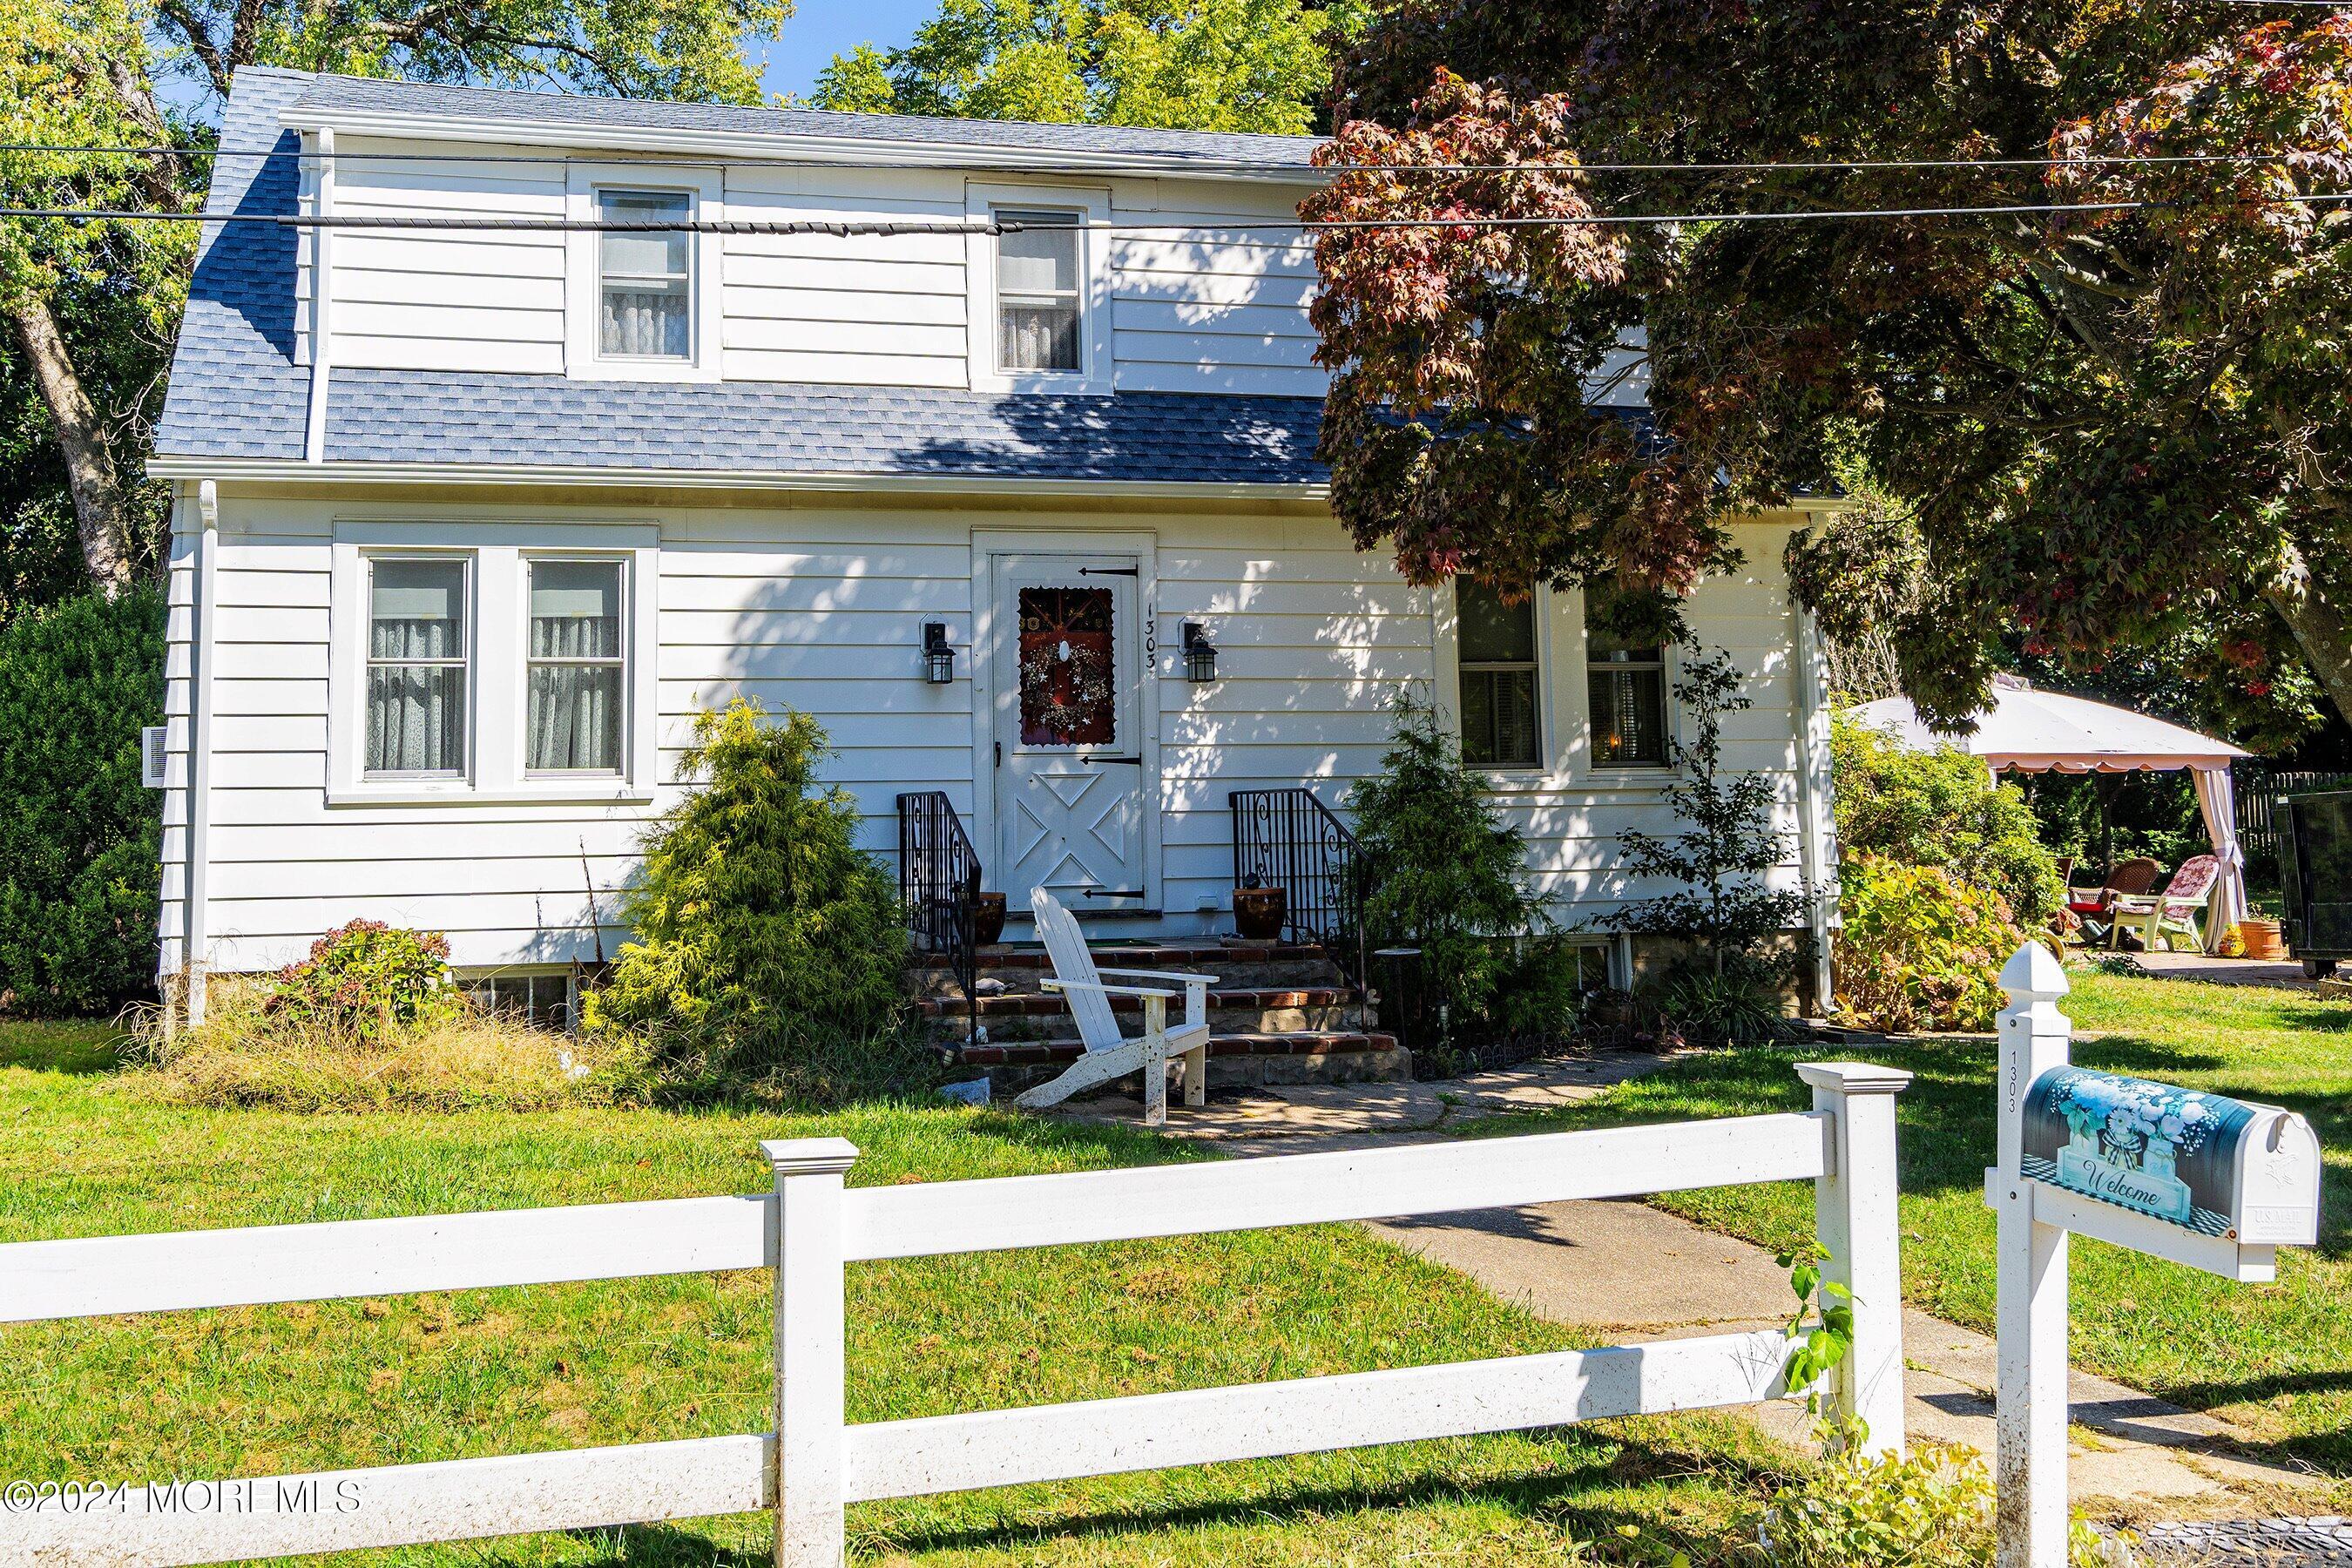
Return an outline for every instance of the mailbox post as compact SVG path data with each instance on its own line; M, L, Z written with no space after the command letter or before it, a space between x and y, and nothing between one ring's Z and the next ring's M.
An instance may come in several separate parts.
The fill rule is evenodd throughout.
M1987 1203L1998 1215L1997 1568L2065 1568L2067 1561L2067 1273L2069 1233L2077 1232L2245 1282L2274 1279L2276 1247L2316 1242L2320 1169L2319 1142L2306 1121L2293 1111L2151 1081L2075 1068L2069 1064L2071 1026L2055 1004L2070 988L2058 961L2037 942L2025 942L2000 975L2011 1001L2000 1016L1997 1164L1987 1172Z

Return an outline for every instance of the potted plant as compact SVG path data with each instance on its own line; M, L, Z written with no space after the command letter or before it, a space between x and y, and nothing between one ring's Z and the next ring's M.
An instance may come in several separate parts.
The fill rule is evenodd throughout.
M1265 942L1278 941L1287 917L1286 889L1278 886L1263 886L1257 874L1252 873L1234 891L1233 900L1236 934L1244 940Z

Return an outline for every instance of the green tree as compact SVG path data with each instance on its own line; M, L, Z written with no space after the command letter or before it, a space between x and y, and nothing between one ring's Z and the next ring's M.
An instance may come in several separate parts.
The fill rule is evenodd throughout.
M152 987L155 967L160 824L153 794L142 785L139 731L161 719L164 610L160 595L135 586L110 599L93 593L16 617L0 630L0 778L7 781L8 806L0 816L0 998L12 1007L40 1012L81 1012L111 1007Z
M814 101L824 109L992 119L1303 134L1317 125L1329 79L1326 38L1348 34L1360 22L1360 0L1311 7L1294 0L944 0L939 14L920 26L909 45L884 51L867 44L835 58L820 76Z
M240 66L260 64L426 80L553 87L602 94L758 102L761 88L745 45L775 37L793 8L787 0L0 0L0 199L14 206L187 209L199 198L208 159L26 152L24 146L203 146L211 133L159 110L153 82L171 72L192 74L202 96L225 98ZM103 593L117 592L152 561L161 500L135 480L176 330L194 235L190 226L47 220L0 221L0 304L13 351L0 365L0 461L10 558L0 588L11 603L46 594L59 574L59 518L69 501L84 575Z
M1604 571L1675 589L1728 559L1723 519L1832 482L1840 452L1853 454L1889 504L1801 552L1800 581L1836 633L1874 617L1894 632L1907 689L1930 715L1956 721L1980 705L2005 643L2085 669L2210 628L2209 684L2259 701L2299 662L2352 710L2352 514L2343 477L2352 419L2341 348L2352 328L2352 213L2332 199L2352 174L2352 16L2322 13L2249 26L2248 7L2200 0L2148 7L2091 0L2000 0L1961 11L1927 0L1453 4L1392 0L1340 62L1339 175L1309 213L1341 217L1910 210L1912 216L1614 227L1363 229L1324 233L1317 319L1334 378L1323 435L1337 507L1361 542L1389 546L1412 575L1571 582ZM1661 442L1636 441L1580 391L1641 328ZM1871 593L1820 593L1841 560Z
M901 976L908 940L891 877L875 858L856 847L857 808L844 790L818 791L813 773L826 747L823 729L804 712L768 725L756 707L739 699L722 711L700 714L679 775L694 786L648 835L642 875L626 893L622 911L636 936L623 947L608 984L590 994L585 1012L588 1025L643 1039L671 1076L691 1082L741 1082L789 1075L827 1047L867 1041L891 1029L902 1006Z

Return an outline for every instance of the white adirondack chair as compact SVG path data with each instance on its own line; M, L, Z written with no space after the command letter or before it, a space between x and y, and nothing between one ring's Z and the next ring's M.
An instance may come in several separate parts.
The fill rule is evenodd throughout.
M1172 1055L1183 1058L1185 1103L1195 1108L1204 1104L1209 1034L1207 991L1214 976L1136 970L1097 969L1075 917L1043 887L1031 899L1038 930L1056 973L1043 987L1063 994L1070 1006L1086 1048L1085 1054L1054 1080L1019 1095L1014 1103L1036 1110L1057 1104L1077 1092L1139 1070L1142 1074L1146 1125L1164 1126L1167 1113L1167 1063ZM1115 995L1137 996L1142 1001L1144 1029L1139 1037L1123 1037L1108 999ZM1158 981L1183 987L1185 1021L1171 1027L1165 1017L1175 990L1147 985L1104 984L1105 975L1129 981Z

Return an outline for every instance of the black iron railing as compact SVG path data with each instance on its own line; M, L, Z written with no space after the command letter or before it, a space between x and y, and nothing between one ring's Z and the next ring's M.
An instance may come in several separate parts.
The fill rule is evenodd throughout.
M1231 791L1235 886L1280 887L1286 894L1286 937L1325 946L1355 984L1364 984L1362 862L1351 832L1308 788L1288 788Z
M978 1038L976 913L981 883L981 863L945 792L931 791L898 795L899 851L899 892L917 951L944 956L967 1004L968 1038Z

